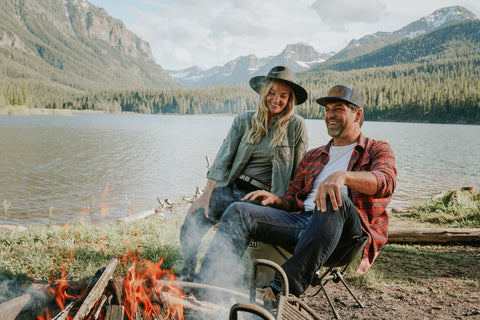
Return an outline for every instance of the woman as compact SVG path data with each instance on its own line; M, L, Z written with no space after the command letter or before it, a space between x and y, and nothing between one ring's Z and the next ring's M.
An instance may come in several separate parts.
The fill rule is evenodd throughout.
M308 96L306 90L296 83L294 74L288 67L278 66L271 69L267 76L255 76L248 83L259 95L257 110L244 112L234 119L232 126L217 155L213 164L207 174L207 183L202 194L191 206L187 212L185 220L180 232L184 261L181 278L185 281L192 281L195 274L198 250L203 237L212 226L218 223L225 209L232 203L238 201L251 191L263 189L279 195L285 192L291 179L295 176L296 168L308 148L308 137L304 119L293 112L294 106L305 102Z

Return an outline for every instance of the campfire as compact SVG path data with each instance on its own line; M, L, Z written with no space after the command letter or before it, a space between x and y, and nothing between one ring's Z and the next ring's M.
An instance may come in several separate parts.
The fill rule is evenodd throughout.
M183 314L184 310L183 306L184 294L176 283L176 277L172 270L165 270L161 268L164 258L155 263L130 256L119 259L112 259L107 267L99 269L91 282L70 282L64 279L58 280L43 288L47 299L42 299L42 307L35 301L35 297L29 294L12 300L0 305L0 311L9 310L10 312L7 319L58 320L164 320L179 320L184 319ZM132 262L124 277L114 276L114 272L120 262L125 266L128 261Z
M284 293L280 295L277 313L279 319L315 320L320 319L311 309L300 300L288 294L288 281L281 267L271 261L260 259L254 261L254 271L250 281L250 293L204 284L178 281L172 270L166 270L161 267L165 259L162 259L156 263L127 255L120 261L116 258L111 260L107 267L99 269L91 282L71 282L61 279L41 289L49 299L40 300L29 294L8 301L0 305L0 319L5 320L183 320L185 310L187 319L203 320L220 319L238 320L237 313L247 311L268 320L275 317L268 311L260 306L255 289L257 265L262 265L275 268L284 278ZM228 306L198 300L192 295L185 295L179 286L219 292L224 297L231 297ZM113 276L119 262L125 266L128 261L132 262L124 276Z

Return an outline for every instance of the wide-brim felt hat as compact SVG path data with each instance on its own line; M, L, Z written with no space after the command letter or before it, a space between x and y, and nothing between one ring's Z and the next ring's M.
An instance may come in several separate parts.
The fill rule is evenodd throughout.
M321 105L325 106L329 103L338 101L342 101L348 103L354 104L358 107L363 109L363 99L361 94L351 86L341 85L336 85L331 88L328 93L328 96L317 99L316 102Z
M256 76L250 79L249 83L252 89L258 93L267 80L271 80L280 81L290 86L295 94L295 104L298 105L303 103L308 99L308 94L306 90L301 86L296 83L296 79L295 75L291 69L287 67L283 66L277 66L272 68L266 76Z

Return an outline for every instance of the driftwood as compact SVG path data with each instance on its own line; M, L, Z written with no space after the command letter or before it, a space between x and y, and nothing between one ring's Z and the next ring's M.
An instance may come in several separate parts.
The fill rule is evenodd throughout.
M4 224L0 225L0 230L4 229L5 230L22 231L26 231L27 229L27 227L19 225L20 226L8 225L2 225Z
M480 228L393 228L389 230L388 242L391 243L453 243L457 242L464 243L480 243Z
M141 219L145 219L154 215L157 213L155 210L149 210L138 213L126 216L118 219L119 222L129 222Z

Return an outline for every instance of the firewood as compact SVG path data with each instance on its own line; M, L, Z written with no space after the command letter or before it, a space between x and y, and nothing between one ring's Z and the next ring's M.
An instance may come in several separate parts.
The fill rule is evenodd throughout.
M186 308L202 312L208 314L217 314L221 312L228 313L229 309L225 307L206 301L202 301L198 300L192 295L185 296L184 299L179 298L171 295L169 293L165 293L165 297L170 301L174 302L178 304L182 304Z
M65 309L58 313L52 320L66 320L68 315L70 311L74 305L74 302L70 302L65 308Z
M30 300L31 296L30 294L26 294L8 301L2 304L0 304L0 315L2 315L2 319L9 320L14 320L28 302Z
M117 279L116 278L112 278L109 282L107 290L109 290L112 294L110 303L114 305L121 305L122 303L122 286L121 282Z
M117 320L124 319L124 307L120 305L110 305L106 308L106 312L105 319L103 320Z
M98 304L96 305L95 309L96 309L94 313L92 318L95 320L98 320L101 312L104 305L107 300L107 296L106 295L102 295L100 299Z
M118 263L118 259L114 258L110 262L108 266L105 269L101 276L93 287L84 301L77 312L73 320L84 320L89 314L96 303L100 298L109 282L112 277Z

